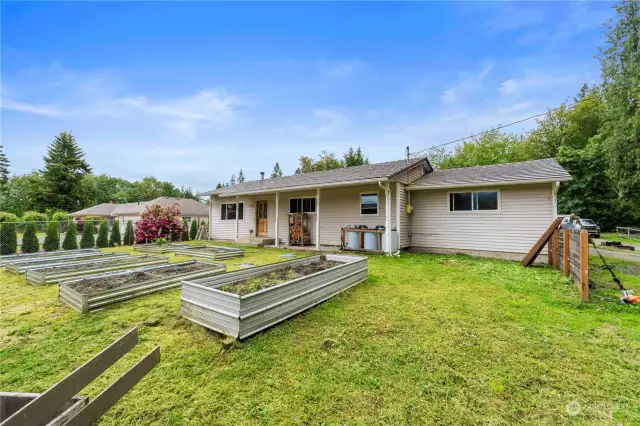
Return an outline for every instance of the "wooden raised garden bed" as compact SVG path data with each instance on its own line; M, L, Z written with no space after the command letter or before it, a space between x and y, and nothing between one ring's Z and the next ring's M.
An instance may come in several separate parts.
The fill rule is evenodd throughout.
M126 271L92 275L74 279L59 281L59 295L61 300L80 312L88 312L96 310L108 305L170 288L179 287L182 280L207 277L224 272L226 268L224 264L192 260L164 265L145 267Z
M338 255L326 255L299 259L222 274L214 277L195 280L186 280L182 282L181 313L184 317L207 328L236 338L243 339L299 313L367 279L368 275L368 261L366 257Z
M206 245L204 246L188 246L188 248L180 248L175 250L175 255L180 256L187 256L201 258L214 261L217 260L224 260L244 256L244 249L240 248L225 247L219 246Z
M148 266L164 264L168 263L168 258L162 256L142 255L136 256L125 256L107 259L87 260L81 263L77 262L71 262L71 264L61 264L41 267L27 271L26 276L27 282L31 284L38 285L53 283L66 279L85 276L103 272L133 269Z
M185 244L172 244L174 243L160 245L151 243L149 244L137 244L133 246L133 250L148 253L154 253L159 254L172 252L179 248L186 248L191 247Z
M10 263L17 260L44 258L53 257L51 256L69 255L92 252L99 252L99 250L94 248L89 249L79 249L59 251L44 252L44 251L33 253L21 253L9 255L0 255L0 265L4 265L6 263Z
M21 262L9 263L5 266L7 271L16 274L24 273L32 269L37 269L50 266L80 264L88 262L94 262L99 259L112 259L122 257L130 257L129 253L109 252L97 252L93 253L85 253L76 255L36 259Z

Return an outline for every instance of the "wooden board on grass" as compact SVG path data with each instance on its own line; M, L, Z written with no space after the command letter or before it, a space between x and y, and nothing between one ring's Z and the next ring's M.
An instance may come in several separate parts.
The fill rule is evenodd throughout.
M544 247L550 240L555 230L559 227L563 220L562 216L557 217L540 238L529 251L521 261L522 265L526 267L531 266Z

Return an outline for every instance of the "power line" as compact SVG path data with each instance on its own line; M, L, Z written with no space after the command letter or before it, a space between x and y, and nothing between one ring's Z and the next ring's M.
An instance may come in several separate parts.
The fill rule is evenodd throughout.
M411 153L412 156L416 156L422 153L431 149L440 147L463 141L467 139L479 136L493 131L498 130L517 124L521 123L528 120L546 115L552 112L577 105L584 101L592 99L592 97L586 97L571 104L563 105L559 107L550 109L543 113L541 113L516 121L503 125L481 132L465 137L454 140L441 144L429 147L413 153Z

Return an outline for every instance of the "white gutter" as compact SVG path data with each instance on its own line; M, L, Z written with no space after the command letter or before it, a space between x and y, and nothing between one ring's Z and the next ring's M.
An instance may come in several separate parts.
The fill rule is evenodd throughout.
M533 184L564 182L572 180L569 176L568 178L556 179L551 179L525 180L509 181L481 182L475 183L455 184L451 184L428 186L412 185L406 187L407 190L437 190L441 189L464 188L483 187L506 186L510 185Z
M269 194L277 192L292 192L311 189L336 187L355 186L363 184L370 184L382 181L386 181L390 180L387 177L383 178L369 179L344 182L340 182L324 184L313 184L288 187L280 187L268 189L243 192L232 192L227 194L223 193L217 193L214 191L202 194L205 195L215 195L222 198L225 197L229 197L247 195L252 195Z

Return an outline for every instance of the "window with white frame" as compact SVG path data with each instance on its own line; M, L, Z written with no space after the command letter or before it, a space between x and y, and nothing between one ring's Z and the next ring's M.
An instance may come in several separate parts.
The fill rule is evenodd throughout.
M449 193L449 211L499 211L499 195L498 191L474 191L472 192L453 192Z
M238 220L243 220L243 210L244 203L240 202L241 203L231 203L221 204L221 220L235 220L237 214Z
M299 198L290 198L289 203L290 201L290 213L316 213L316 197L301 197Z
M378 215L378 192L374 193L362 193L360 196L360 211L361 215Z

